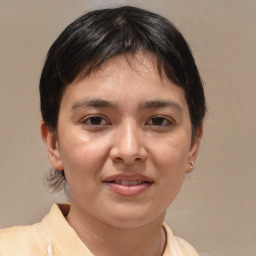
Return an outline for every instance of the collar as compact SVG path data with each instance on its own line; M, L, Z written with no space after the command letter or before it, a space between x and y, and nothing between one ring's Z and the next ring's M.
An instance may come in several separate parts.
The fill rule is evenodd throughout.
M48 256L53 256L57 255L66 256L74 255L93 256L93 255L78 236L74 229L70 226L66 220L65 216L69 213L70 208L70 204L53 204L53 205L48 215L47 214L41 223L45 234L47 238L47 245L46 245ZM166 223L162 224L166 234L166 246L164 251L163 256L172 256L177 255L177 252L185 251L189 254L178 254L181 255L186 255L197 256L197 254L191 246L184 240L173 235L173 233Z

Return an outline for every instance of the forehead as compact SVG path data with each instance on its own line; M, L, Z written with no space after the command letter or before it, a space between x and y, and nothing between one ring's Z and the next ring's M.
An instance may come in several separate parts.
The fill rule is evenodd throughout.
M105 60L98 66L98 60L90 62L86 64L83 70L79 72L79 73L72 83L77 83L85 78L92 77L96 72L98 76L101 72L101 74L107 76L106 74L113 75L113 70L120 66L128 71L128 70L132 71L136 71L141 74L147 71L151 72L153 71L161 77L165 74L164 69L162 66L162 60L157 58L155 54L149 51L144 51L140 50L133 54L131 53L122 53L116 56L109 58Z
M69 85L67 87L62 98L62 104L66 104L68 100L77 100L82 97L89 97L94 96L112 99L115 95L115 100L119 97L123 99L127 98L131 100L151 100L152 97L163 97L167 95L170 97L176 97L185 101L184 91L167 78L167 76L162 72L158 70L156 57L150 53L140 52L134 55L120 55L112 58L103 63L98 69L96 69L87 76L83 78L79 77Z

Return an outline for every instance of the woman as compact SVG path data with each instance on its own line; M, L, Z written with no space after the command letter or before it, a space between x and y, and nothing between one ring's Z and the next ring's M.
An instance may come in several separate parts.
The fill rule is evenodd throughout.
M132 7L122 7L94 11L84 15L68 26L50 48L42 73L40 83L41 110L42 114L41 133L47 149L49 158L54 170L48 180L54 191L66 185L69 191L70 204L53 205L51 211L41 222L31 226L5 229L0 234L0 255L121 255L174 256L178 255L191 256L198 255L193 247L182 239L174 236L170 229L163 221L167 207L175 198L182 184L185 174L193 170L203 130L202 126L205 113L205 102L203 89L199 74L192 55L184 38L171 23L162 17L144 10Z

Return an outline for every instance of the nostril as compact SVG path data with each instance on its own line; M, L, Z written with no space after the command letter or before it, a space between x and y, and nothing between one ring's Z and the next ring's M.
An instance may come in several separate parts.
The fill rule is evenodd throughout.
M124 140L119 141L119 143L118 143L110 149L110 153L109 154L112 161L119 162L123 162L130 165L136 162L144 161L147 157L147 151L143 145L142 143L137 140L133 143L127 143L126 144Z
M115 160L117 162L123 161L121 157L117 157L112 160Z
M130 157L126 156L120 156L116 157L111 157L112 161L117 163L121 163L121 162L127 165L131 165L135 163L143 162L146 158L144 157L138 157L128 156Z

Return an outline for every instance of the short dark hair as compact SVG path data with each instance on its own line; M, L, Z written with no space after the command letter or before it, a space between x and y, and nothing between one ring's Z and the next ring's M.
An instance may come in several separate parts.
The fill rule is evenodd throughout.
M88 13L81 16L72 23L63 31L50 48L42 72L40 82L40 91L41 109L42 117L46 125L55 130L57 126L61 99L65 88L77 78L84 78L99 67L107 60L115 56L123 54L135 54L140 51L153 53L156 58L158 71L160 75L163 71L169 79L184 90L189 110L192 128L192 138L194 138L198 129L202 124L206 109L204 92L202 82L198 70L191 52L189 46L181 34L170 21L159 15L139 8L128 6L123 7L97 10ZM64 172L53 171L48 179L50 185L55 191L65 180Z

